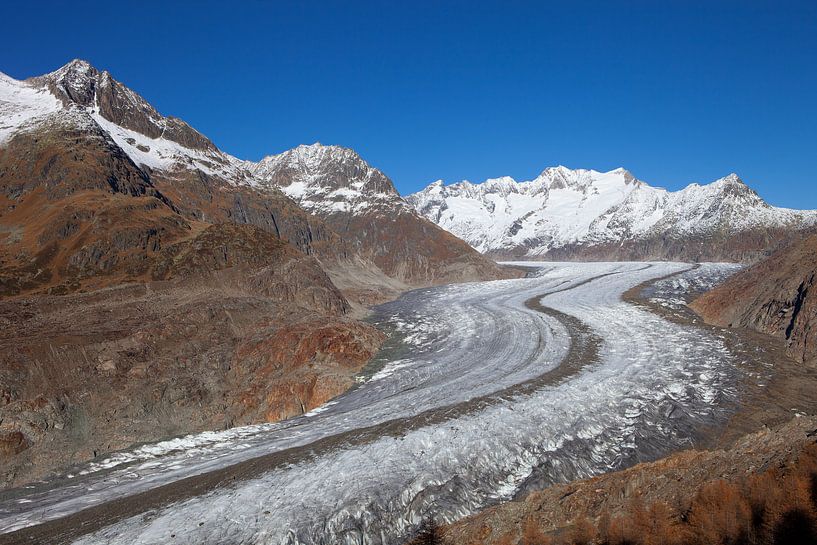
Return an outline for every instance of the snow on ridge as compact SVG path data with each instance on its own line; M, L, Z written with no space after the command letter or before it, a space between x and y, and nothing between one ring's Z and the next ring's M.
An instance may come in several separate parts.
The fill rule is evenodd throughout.
M139 166L161 171L171 171L181 168L196 169L212 176L217 176L236 185L246 178L246 168L243 161L222 152L215 153L188 148L174 141L160 137L154 139L135 131L124 128L104 118L96 108L90 113L95 122L107 132L120 148Z
M552 249L574 244L595 244L638 239L656 235L685 236L706 233L725 228L737 231L758 227L801 227L817 225L817 211L802 211L777 208L768 205L734 173L706 185L692 184L678 191L671 191L642 182L622 167L605 172L558 166L546 168L533 180L518 182L509 177L490 179L478 184L464 181L447 185L438 180L419 192L407 196L406 200L422 215L461 238L482 252L499 252L522 248L530 255L542 255Z
M61 108L61 104L54 95L44 89L38 88L26 82L17 80L5 74L0 71L0 145L9 140L15 133L33 128L38 122Z
M242 160L216 149L208 140L191 148L164 136L164 129L190 128L182 122L160 114L141 96L83 60L75 59L52 73L20 82L0 72L0 146L16 133L55 121L81 127L94 122L138 165L157 171L199 170L233 185L248 185L261 189L279 189L309 211L322 214L344 213L416 211L483 251L500 251L521 246L528 247L533 255L573 243L597 243L621 240L656 233L693 234L722 227L746 229L757 226L787 226L817 223L817 213L770 207L733 173L707 185L694 184L674 193L643 183L622 167L606 172L557 166L546 168L533 180L517 181L507 175L475 184L466 180L446 186L440 179L421 191L402 199L389 179L350 148L318 143L303 145L255 162ZM97 91L115 85L127 104L122 107L140 110L163 133L154 138L112 122L101 114Z
M414 213L413 209L399 195L388 177L363 159L352 149L339 146L316 143L308 145L301 145L276 155L267 156L250 168L253 175L266 187L276 187L309 211L320 214L349 213L360 213L370 211L383 212L400 210Z
M57 122L81 128L96 123L128 155L135 164L155 170L170 171L181 169L197 169L209 175L217 176L234 185L243 184L256 185L249 174L247 162L236 158L217 149L192 149L162 135L154 138L121 126L107 119L101 114L96 88L88 83L89 79L96 78L98 88L103 89L114 85L115 81L107 71L99 72L86 61L75 59L58 69L45 75L20 82L0 72L0 146L20 131L35 129L43 124ZM124 107L143 107L152 122L161 127L167 125L167 118L156 112L154 108L136 93L126 86L120 86L130 104ZM49 87L49 83L53 83L58 91L66 96L79 96L90 88L92 103L84 105L74 101L60 100Z
M56 121L78 127L98 125L138 166L156 171L199 170L233 185L248 185L261 189L279 189L309 210L320 212L355 212L385 207L390 210L396 207L415 213L401 198L388 178L361 158L354 150L338 146L326 146L319 143L302 145L277 155L268 156L257 163L236 158L213 147L206 149L192 148L166 137L163 128L160 136L152 137L107 119L101 112L98 91L115 85L126 103L122 107L141 111L156 127L167 128L170 118L163 116L133 90L119 83L106 71L98 71L86 61L76 59L52 72L20 82L0 72L0 145L18 132ZM286 180L270 181L275 172L286 171Z
M324 145L317 142L309 145L303 144L275 155L266 156L252 167L253 173L261 179L271 179L281 172L286 171L293 175L293 181L304 181L308 187L318 185L336 188L342 185L357 190L366 188L375 193L397 194L391 182L381 171L369 165L354 149L333 145ZM345 176L342 180L338 177L339 172Z

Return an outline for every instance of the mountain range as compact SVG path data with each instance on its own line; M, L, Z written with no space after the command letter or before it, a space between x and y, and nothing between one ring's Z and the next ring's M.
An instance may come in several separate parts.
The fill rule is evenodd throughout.
M381 265L385 276L410 285L489 277L498 273L493 263L421 217L399 197L391 181L352 150L331 146L302 146L256 164L236 158L219 150L211 141L180 119L162 116L148 102L104 71L100 72L85 61L76 60L49 74L20 82L0 74L0 145L3 149L0 176L6 198L17 201L42 185L50 200L81 190L101 190L134 196L151 195L161 202L158 208L178 221L192 220L210 223L232 222L255 225L287 241L305 253L320 258L328 268L352 261ZM398 225L403 236L395 241L392 227Z
M695 261L753 261L789 240L799 232L813 230L817 224L817 211L804 211L776 208L767 204L734 173L706 185L693 184L675 192L648 185L623 168L602 172L558 166L546 169L534 180L518 182L510 177L490 179L478 184L464 181L448 185L439 180L406 198L422 215L464 240L480 251L496 258L617 260L624 259L661 259Z

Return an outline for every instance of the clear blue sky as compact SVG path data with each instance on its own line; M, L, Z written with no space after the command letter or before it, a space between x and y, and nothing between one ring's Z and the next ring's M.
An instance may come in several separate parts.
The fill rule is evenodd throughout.
M773 204L817 209L817 2L686 1L564 2L264 2L199 2L169 6L151 2L59 3L5 1L0 39L0 70L20 79L53 70L74 57L84 58L136 90L164 113L184 118L229 153L252 160L299 144L317 141L352 147L392 177L403 194L437 179L479 181L504 174L527 180L549 165L603 169L625 166L644 181L674 189L693 181L709 181L735 171Z

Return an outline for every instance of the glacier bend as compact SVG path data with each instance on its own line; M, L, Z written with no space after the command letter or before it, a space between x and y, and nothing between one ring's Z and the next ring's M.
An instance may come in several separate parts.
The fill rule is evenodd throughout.
M522 488L592 475L659 456L690 442L700 428L719 423L735 399L738 375L735 358L718 335L674 324L620 298L624 292L640 283L691 269L683 263L542 263L534 278L446 286L415 291L378 309L378 320L400 331L406 347L396 359L386 362L360 386L311 413L287 421L196 435L146 446L98 460L65 477L0 497L0 532L16 531L153 488L289 449L306 454L278 462L236 481L128 516L77 539L76 543L167 543L172 536L186 543L314 544L319 543L391 543L415 530L423 519L454 520L499 500L512 498ZM571 345L566 327L553 317L524 306L531 297L541 297L541 304L582 321L601 339L597 360L565 379L522 393L507 390L557 367ZM706 265L701 269L708 274L719 265ZM427 418L434 409L443 417ZM327 440L344 434L341 442ZM476 397L490 400L471 404Z

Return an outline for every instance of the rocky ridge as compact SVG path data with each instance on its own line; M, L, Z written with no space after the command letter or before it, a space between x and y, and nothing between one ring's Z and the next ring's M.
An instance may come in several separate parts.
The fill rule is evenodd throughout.
M0 79L0 117L10 121L0 134L15 156L45 135L64 134L57 146L84 145L74 136L96 134L111 152L123 157L152 189L160 194L184 217L211 223L230 222L255 224L295 244L304 252L318 255L329 269L338 264L344 270L364 259L363 268L384 267L385 276L412 285L426 285L440 282L495 277L503 274L494 264L415 213L396 193L392 183L383 173L369 165L353 151L335 146L302 146L256 163L240 160L217 149L210 140L179 119L160 115L145 99L114 79L107 71L99 71L84 61L74 60L55 72L21 82L3 75ZM91 178L95 180L117 180L117 175ZM281 189L301 205L294 207ZM399 227L405 232L396 238L392 230Z
M817 340L814 335L817 324L817 296L814 289L815 279L817 275L817 236L809 236L795 242L764 260L730 278L723 284L697 298L690 306L710 323L724 327L740 327L754 329L785 341L789 355L802 362L811 362L817 359Z
M466 244L421 216L401 197L388 177L365 161L352 149L315 144L301 146L278 155L265 157L251 169L262 185L279 188L302 207L321 218L336 232L351 243L357 254L369 259L389 276L410 284L435 283L447 280L472 280L505 275L494 264L481 258Z

